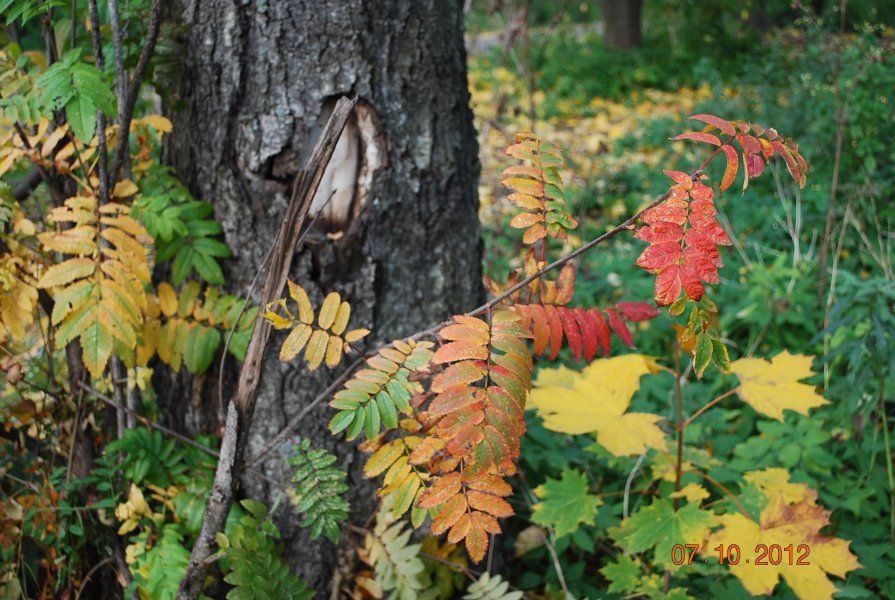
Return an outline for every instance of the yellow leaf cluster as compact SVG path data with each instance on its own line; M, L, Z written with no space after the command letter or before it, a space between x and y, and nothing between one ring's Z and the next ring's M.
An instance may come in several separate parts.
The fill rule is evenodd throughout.
M69 224L68 228L45 232L38 237L45 252L57 252L71 256L46 270L37 284L37 288L48 289L55 300L50 322L57 327L56 339L61 348L75 339L80 339L84 364L94 377L100 377L115 347L131 350L136 349L148 306L144 287L151 282L149 256L146 245L152 242L144 227L131 217L128 206L114 202L99 206L95 197L80 196L67 199L63 205L50 211L50 219L58 224Z
M307 293L302 287L290 280L288 284L290 296L297 305L298 313L297 317L290 312L285 299L280 299L269 304L262 316L276 329L292 329L280 348L280 359L285 362L292 360L304 349L304 356L311 370L315 370L325 360L326 365L331 368L339 365L342 356L351 350L350 344L361 339L370 333L368 329L355 329L346 331L351 312L350 303L342 300L339 293L332 292L326 296L316 316ZM284 314L277 312L278 307Z
M740 380L739 396L757 411L783 422L783 410L791 410L807 416L809 409L830 403L814 391L814 386L799 381L814 375L811 369L813 356L793 355L785 351L768 361L757 358L744 358L731 363L731 370Z
M768 499L757 523L739 513L717 517L723 527L709 536L705 547L712 548L720 544L739 546L744 556L753 557L750 565L742 560L737 564L730 564L730 570L752 595L770 595L782 577L799 598L806 600L832 598L837 589L826 575L841 577L861 566L849 549L849 541L821 534L820 530L829 524L829 512L817 504L817 492L804 484L789 483L783 469L772 469L762 472L746 473L746 479L755 483ZM783 551L779 564L775 565L766 557L767 564L754 565L755 558L760 554L759 545L767 546L778 545ZM785 548L792 545L792 560Z
M641 376L657 371L656 362L649 356L630 354L595 361L580 373L564 367L541 370L531 392L530 402L544 420L545 427L551 430L572 434L596 433L598 443L617 456L637 455L649 448L666 449L665 433L656 425L662 419L658 415L626 412L634 394L639 389Z
M25 263L23 259L8 253L0 254L0 344L11 338L17 341L24 338L27 327L32 323L38 296L37 290L29 283L24 273Z

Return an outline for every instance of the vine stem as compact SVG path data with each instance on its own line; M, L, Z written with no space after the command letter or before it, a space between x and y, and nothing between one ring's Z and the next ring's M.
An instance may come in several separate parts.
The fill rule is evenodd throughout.
M718 403L737 392L741 389L741 385L734 388L717 397L702 407L679 426L679 431L683 432L683 431L692 421Z

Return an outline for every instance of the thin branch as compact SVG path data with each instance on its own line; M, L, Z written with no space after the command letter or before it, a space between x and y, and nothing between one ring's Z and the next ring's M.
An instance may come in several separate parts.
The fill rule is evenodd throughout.
M141 51L130 83L126 85L127 91L122 104L121 98L124 96L119 95L119 132L113 159L111 172L113 177L117 177L120 170L125 163L129 161L128 151L130 126L141 86L147 70L159 36L161 19L162 0L152 0L150 11L150 18L145 39L145 44Z
M96 133L98 141L98 147L97 151L100 199L101 204L109 203L109 190L110 182L108 174L108 158L105 133L106 125L105 116L101 109L96 108ZM89 14L91 22L92 40L96 66L100 71L104 70L104 58L102 46L101 31L97 0L88 0Z
M117 0L108 0L109 16L112 33L113 51L115 70L115 84L117 100L117 108L119 119L124 114L128 87L127 74L124 64L123 37L124 33L120 23L120 15ZM111 174L112 181L117 180L117 163L113 161L113 168ZM119 129L119 139L123 138L127 140L127 130ZM129 165L127 165L126 172L129 178ZM117 145L116 147L116 159L117 157Z
M679 431L683 432L690 423L702 414L718 403L730 396L736 393L740 390L740 385L717 397L702 407L679 426Z

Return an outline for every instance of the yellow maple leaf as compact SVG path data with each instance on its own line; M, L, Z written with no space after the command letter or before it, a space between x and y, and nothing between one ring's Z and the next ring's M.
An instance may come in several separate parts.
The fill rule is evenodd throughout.
M709 497L710 495L708 491L701 485L694 483L690 483L678 491L671 493L668 497L675 498L684 498L691 503L695 502L697 503Z
M786 469L780 468L767 468L760 471L752 471L744 473L744 478L747 482L751 483L766 496L770 496L776 493L782 495L785 501L792 503L797 502L803 498L805 493L804 489L806 485L797 483L789 483L789 473Z
M658 371L654 359L643 355L632 354L594 361L580 373L564 367L541 370L532 390L530 400L550 430L573 434L596 433L598 443L618 457L643 453L647 448L666 449L665 433L655 424L663 419L657 415L645 413L626 413L633 395L639 389L641 376Z
M798 382L813 375L811 365L813 356L793 355L785 351L768 361L762 359L750 358L739 359L731 364L731 371L737 375L741 384L739 394L741 398L759 412L783 422L783 410L788 409L804 415L808 414L809 409L830 403L814 391L814 386Z
M771 593L782 576L799 598L813 600L832 597L838 588L828 579L827 574L844 577L847 572L862 567L849 549L849 542L843 539L821 535L819 531L829 523L829 512L816 503L817 492L804 484L794 484L779 480L779 473L755 472L746 475L767 495L768 501L757 523L738 512L718 517L723 527L709 536L705 548L716 548L720 543L726 547L737 544L742 557L737 564L730 564L730 570L752 595L766 595ZM775 482L782 484L779 488Z

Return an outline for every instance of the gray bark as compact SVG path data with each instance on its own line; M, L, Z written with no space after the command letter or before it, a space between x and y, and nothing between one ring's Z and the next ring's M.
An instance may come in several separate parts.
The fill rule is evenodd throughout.
M212 202L236 256L226 264L229 291L246 295L282 219L292 179L310 151L334 96L357 96L362 107L346 142L341 165L329 180L334 191L329 213L296 257L291 277L306 288L317 306L327 292L338 291L353 304L351 326L373 329L366 347L412 333L481 303L481 246L477 216L477 150L469 107L462 30L462 2L445 0L284 2L231 2L224 0L195 0L180 5L182 60L171 113L176 127L168 142L167 157L196 196ZM252 456L335 376L324 368L311 373L300 360L282 365L273 350L267 357L246 455ZM223 402L216 395L216 373L194 382L182 376L166 383L169 393L160 393L168 423L193 432L217 430L230 393L225 388ZM310 543L285 501L277 514L289 560L322 597L331 585L338 549L322 538ZM374 489L361 475L362 458L351 443L331 437L325 427L333 412L327 406L309 415L296 433L336 452L349 473L354 520L364 522L375 507ZM268 476L286 482L290 475L283 450L271 453L261 466ZM278 491L248 475L243 480L244 495L272 503ZM234 382L239 366L231 361L226 366L228 386ZM276 350L284 337L275 335L272 342Z
M641 46L641 12L643 0L602 0L601 4L604 20L604 40L608 46L618 49L627 49Z

